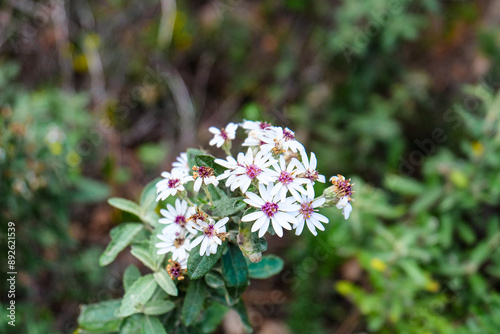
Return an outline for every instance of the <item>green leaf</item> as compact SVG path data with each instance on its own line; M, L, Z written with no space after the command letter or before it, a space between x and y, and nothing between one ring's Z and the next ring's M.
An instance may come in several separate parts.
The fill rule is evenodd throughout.
M120 327L119 333L122 334L141 334L141 330L143 321L145 317L143 314L135 314L133 315L125 318L122 323Z
M246 307L242 300L240 300L233 308L238 314L239 315L245 330L248 333L253 333L253 329L251 325Z
M81 329L94 332L105 333L109 333L118 331L121 321L121 319L115 316L115 313L119 308L121 304L121 300L117 299L117 300L104 301L96 304L82 305L80 314L78 318L78 323Z
M125 294L118 314L122 317L126 317L138 312L137 306L138 308L145 304L151 298L155 291L158 285L155 280L152 274L148 274L138 279L129 289Z
M167 332L158 318L153 316L144 316L142 326L141 330L142 329L141 333L144 334L167 334Z
M222 267L223 277L226 283L226 287L232 298L237 298L243 293L246 288L248 284L248 269L246 261L239 247L233 244L229 244L229 250L223 255L222 260Z
M112 240L111 241L99 259L99 263L102 267L112 262L121 251L131 243L133 239L143 228L143 224L139 223L124 223L117 226L111 230L110 235Z
M204 301L207 294L207 289L205 284L203 280L191 280L184 301L182 312L182 321L184 325L189 326L195 322L200 313L203 308Z
M211 288L216 289L220 289L225 286L224 285L224 281L220 274L214 271L209 271L205 276L205 281L207 285Z
M125 292L130 288L131 285L141 277L141 274L138 268L134 265L129 265L125 271L123 277L123 284Z
M406 259L401 261L400 262L399 264L402 268L413 281L420 286L424 286L427 280L425 275L423 271L414 260Z
M119 198L115 197L114 198L110 198L108 199L108 203L112 206L124 211L131 213L139 217L140 215L140 209L138 205L134 202L123 198Z
M206 155L202 154L203 155L199 155L195 156L195 161L196 166L204 166L212 168L214 171L215 176L217 176L223 173L226 169L226 168L214 162L215 159L216 158L210 155Z
M159 271L153 274L155 279L158 284L164 291L170 295L175 296L179 295L178 294L178 290L176 286L169 275L166 270L162 269L159 270Z
M199 254L201 243L191 250L187 265L188 274L190 278L194 280L200 278L206 274L220 258L223 252L225 247L225 243L218 247L216 254L210 254L210 256L201 255Z
M202 321L200 323L200 328L203 333L213 333L217 328L224 318L229 308L217 302L214 302L205 310Z
M188 164L190 169L190 171L192 167L196 165L196 163L195 159L197 155L203 155L204 153L204 152L198 149L189 148L191 149L187 149L186 154L187 152Z
M132 245L131 250L131 254L137 258L145 265L149 268L154 271L158 270L166 255L164 254L161 255L157 254L157 248L155 247L156 241L156 235L151 235L149 241L145 241Z
M76 179L73 185L77 188L69 194L69 200L73 202L83 203L87 203L100 202L108 198L110 194L110 190L108 185L99 181L83 177Z
M212 196L214 207L212 213L214 216L227 217L238 213L246 208L247 204L243 201L244 197L228 197L222 189L214 187L215 186L211 185L209 187Z
M143 311L144 314L149 315L161 315L166 313L169 312L175 308L175 304L171 301L165 300L157 300L153 301L149 301L149 302L145 304Z
M143 221L153 226L157 226L159 217L155 210L157 206L157 200L156 202L157 195L156 184L161 179L156 178L145 186L141 194L140 199L140 216Z
M261 279L265 279L277 274L283 269L284 263L282 259L277 256L273 255L269 255L267 256L263 256L262 260L258 263L250 263L248 266L249 273L249 277L254 278Z

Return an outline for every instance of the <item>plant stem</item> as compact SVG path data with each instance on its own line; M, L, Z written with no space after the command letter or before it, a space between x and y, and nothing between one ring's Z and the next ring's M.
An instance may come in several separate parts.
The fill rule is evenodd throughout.
M209 191L208 192L208 187L204 184L203 183L203 188L205 192L210 203L211 207L213 207L213 203L211 195Z

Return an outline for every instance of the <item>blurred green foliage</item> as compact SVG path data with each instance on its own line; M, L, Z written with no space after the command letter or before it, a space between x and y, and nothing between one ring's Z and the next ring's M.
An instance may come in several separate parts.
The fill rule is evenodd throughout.
M73 300L85 301L89 297L84 288L97 288L102 283L101 270L95 270L97 265L96 248L92 246L84 251L79 250L81 242L70 236L69 209L77 203L100 201L110 195L108 187L100 182L82 176L83 159L79 145L94 122L85 109L89 100L83 94L68 94L56 89L43 89L35 91L26 91L13 82L19 67L12 63L2 62L0 66L0 173L1 177L0 188L0 215L3 222L13 221L16 225L16 258L17 284L16 297L18 312L18 331L29 333L46 333L54 330L54 320L50 314L53 308ZM2 249L6 255L7 243L2 240ZM40 301L33 309L29 303L34 300Z

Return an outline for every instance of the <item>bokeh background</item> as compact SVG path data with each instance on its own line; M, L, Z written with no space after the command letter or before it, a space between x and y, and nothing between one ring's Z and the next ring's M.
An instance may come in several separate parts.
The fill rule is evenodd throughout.
M13 220L17 227L17 333L71 333L75 328L80 305L122 295L121 277L127 265L138 262L125 251L111 266L100 268L97 259L109 240L108 232L123 217L105 202L110 195L136 200L145 184L169 168L176 155L189 147L208 147L208 126L224 126L228 121L263 120L295 130L298 139L319 157L319 170L328 177L340 173L355 181L354 211L347 222L336 208L322 211L331 218L326 230L317 237L308 234L269 238L270 250L286 259L285 271L270 280L252 282L244 297L257 333L500 333L500 93L500 2L493 0L463 1L411 0L210 0L206 1L52 0L5 0L0 5L0 205L2 254L6 254L6 223ZM229 314L218 333L239 333L237 321ZM0 299L5 313L6 285L2 283ZM12 331L2 318L0 333ZM212 150L213 154L223 157L223 151Z

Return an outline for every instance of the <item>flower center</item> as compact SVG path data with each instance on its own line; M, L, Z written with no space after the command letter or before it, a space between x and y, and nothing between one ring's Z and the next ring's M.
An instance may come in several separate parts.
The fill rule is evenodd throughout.
M221 129L220 131L220 135L224 140L228 140L228 135L225 129Z
M282 171L278 179L278 182L280 182L284 184L285 185L287 185L293 182L294 178L292 177L291 173L286 171Z
M171 188L177 188L180 184L180 180L178 179L169 179L168 183L168 187Z
M279 209L278 204L270 202L266 202L261 208L262 212L263 212L269 217L273 217L276 212L278 212Z
M168 271L170 276L172 279L176 278L180 278L181 275L182 277L181 266L178 262L174 262L170 260L171 264L168 265L167 268Z
M177 215L174 222L180 226L180 227L184 228L186 224L186 220L185 216L179 215L178 217Z
M304 176L306 178L314 182L319 179L319 173L315 170L307 170Z
M214 236L215 232L214 226L211 224L210 223L206 229L205 227L204 233L207 237L211 237Z
M246 167L246 174L249 178L253 179L257 177L257 176L263 171L254 164L251 164Z
M199 166L193 166L193 170L195 171L193 174L193 178L195 178L200 177L204 179L209 177L214 176L214 171L213 169L209 167L203 166L197 167Z
M284 153L286 151L283 149L283 145L281 141L277 139L274 139L275 144L273 148L271 150L272 153L276 156Z
M181 237L179 237L174 240L174 245L176 248L180 248L184 243L185 239Z
M271 126L269 123L265 122L261 122L260 125L259 124L261 130L263 130Z
M338 196L340 197L347 196L349 201L351 200L351 196L354 191L352 191L352 185L354 185L350 183L351 179L346 180L345 177L339 174L340 175L338 175L332 179L332 183L335 187L335 192L340 195Z
M294 132L292 132L292 131L288 129L284 129L283 132L283 136L285 140L285 141L294 140L295 138Z
M307 203L303 203L302 202L301 207L299 210L300 214L302 214L303 215L305 219L309 219L314 211L312 205L311 207L311 202Z

